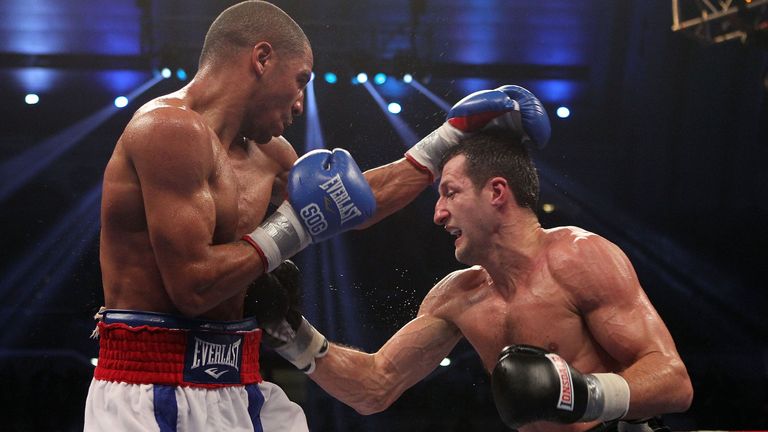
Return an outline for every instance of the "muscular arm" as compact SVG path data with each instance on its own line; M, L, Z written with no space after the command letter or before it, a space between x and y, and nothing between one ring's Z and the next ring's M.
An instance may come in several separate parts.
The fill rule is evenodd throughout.
M404 158L397 161L366 171L364 174L374 193L376 200L377 207L375 215L363 224L357 227L357 229L367 228L402 208L409 203L430 184L430 177L427 172L418 169Z
M317 359L317 368L309 377L331 395L365 415L383 411L405 391L435 369L441 360L447 356L462 336L459 330L452 324L429 313L421 314L402 328L376 353L368 354L331 343L327 356Z
M297 159L297 155L292 145L284 137L280 136L272 139L269 143L260 145L260 149L274 161L278 167L274 181L270 201L273 205L278 206L287 198L287 181L290 170Z
M138 119L133 132L128 135L124 144L140 181L150 240L166 291L177 309L186 316L200 316L244 289L245 285L260 275L262 264L250 245L240 241L217 245L212 244L216 222L216 210L210 182L214 168L214 146L210 132L195 115L175 108L162 108L146 115L145 119Z
M627 367L622 371L616 371L626 379L630 388L630 405L626 418L641 418L668 412L680 412L689 409L692 397L692 388L689 376L667 328L643 291L632 266L625 254L616 246L597 236L577 240L584 243L577 246L582 253L581 269L571 275L577 297L577 305L585 315L586 322L592 335L606 352Z

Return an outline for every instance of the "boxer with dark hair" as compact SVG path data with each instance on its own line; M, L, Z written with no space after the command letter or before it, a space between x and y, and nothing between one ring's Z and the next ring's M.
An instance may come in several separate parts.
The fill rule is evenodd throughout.
M522 92L524 104L541 110L521 110L527 137L506 133L484 132L463 139L460 144L447 151L440 167L442 176L433 220L455 238L455 258L473 267L451 273L433 287L422 302L417 315L373 355L331 343L324 357L318 359L309 377L335 397L365 415L383 411L405 391L434 370L463 337L472 345L492 379L493 395L501 418L509 427L528 432L606 430L651 430L659 424L646 419L665 413L685 411L692 401L692 385L669 331L644 292L627 256L614 244L599 235L571 226L543 229L534 211L539 193L538 176L523 140L544 143L550 129L546 115L534 95ZM316 329L314 339L325 340Z

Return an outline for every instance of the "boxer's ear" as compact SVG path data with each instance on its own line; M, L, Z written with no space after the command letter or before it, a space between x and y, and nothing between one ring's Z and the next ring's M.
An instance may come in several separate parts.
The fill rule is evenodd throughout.
M486 182L486 188L490 194L490 201L492 205L497 207L500 206L509 200L511 196L511 190L509 187L507 180L502 177L493 177Z
M263 41L255 44L251 52L251 64L257 76L262 76L269 62L272 58L273 50L272 46L267 42Z

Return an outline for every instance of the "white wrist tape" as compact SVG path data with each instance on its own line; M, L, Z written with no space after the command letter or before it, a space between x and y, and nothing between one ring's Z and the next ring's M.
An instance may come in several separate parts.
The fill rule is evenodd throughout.
M288 201L284 201L276 211L271 215L253 232L244 236L250 239L249 243L259 248L267 262L267 272L270 272L280 265L284 260L293 256L311 243L311 238L299 220L295 211Z
M586 421L597 420L606 421L621 418L628 412L630 399L630 390L628 384L624 378L617 374L609 373L598 373L585 375L587 382L589 393L586 411L580 421Z
M439 165L445 153L452 147L458 144L466 134L445 121L442 125L418 142L405 153L407 157L421 166L429 170L433 178L439 177Z
M274 347L275 351L305 373L310 374L315 370L315 359L324 356L328 350L328 340L318 331L302 316L302 321L298 328L295 331L288 326L286 330L287 322L283 322L274 327L268 327L264 330L274 337L285 342L284 344Z

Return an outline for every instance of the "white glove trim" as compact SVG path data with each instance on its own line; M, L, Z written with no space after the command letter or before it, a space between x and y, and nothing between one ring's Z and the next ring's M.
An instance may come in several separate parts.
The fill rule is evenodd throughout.
M286 341L283 345L274 347L275 351L298 368L307 374L311 374L315 369L315 358L321 357L327 354L328 348L328 340L318 331L302 316L302 321L295 333L284 320L280 323L273 326L268 326L263 329L278 340Z
M288 201L284 201L276 211L271 215L255 230L244 237L247 241L261 251L267 262L266 272L270 272L280 265L284 260L293 256L311 243L311 238L299 220L295 211Z
M586 411L581 421L596 420L607 421L621 418L627 414L629 408L630 396L630 391L629 386L625 379L618 374L610 373L597 373L584 376L596 385L594 389L596 394L593 394L591 387Z
M462 137L468 135L444 121L442 125L418 142L406 152L406 157L410 160L427 169L435 180L439 176L439 165L442 160L444 154L451 148L459 143Z

